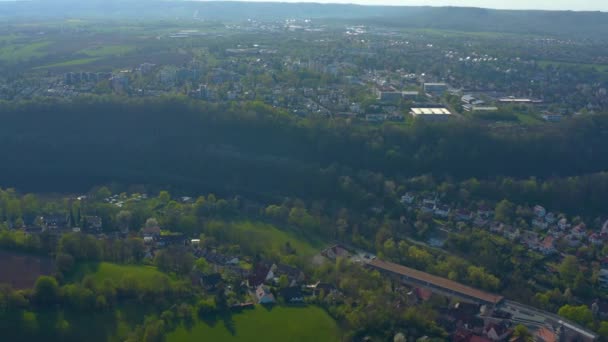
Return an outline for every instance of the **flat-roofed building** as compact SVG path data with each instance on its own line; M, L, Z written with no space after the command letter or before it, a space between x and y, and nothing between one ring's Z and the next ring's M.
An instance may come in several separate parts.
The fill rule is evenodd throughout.
M453 115L447 108L443 107L435 107L433 108L411 108L410 113L416 119L420 118L429 121L445 121Z
M518 98L511 96L509 97L501 98L497 101L502 104L539 104L543 102L542 100L526 98Z
M465 111L472 112L487 112L498 111L498 107L494 106L483 106L467 104L468 105L464 105L463 108Z

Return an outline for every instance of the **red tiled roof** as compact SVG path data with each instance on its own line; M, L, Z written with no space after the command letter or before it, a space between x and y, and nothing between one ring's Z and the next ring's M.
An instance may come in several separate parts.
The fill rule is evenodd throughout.
M400 265L375 259L369 265L376 268L412 278L442 288L446 289L474 298L478 299L484 302L496 304L500 302L505 298L502 296L488 293L459 283L423 272Z
M538 330L536 334L539 339L543 342L556 342L557 340L556 334L550 330L544 327L539 330Z

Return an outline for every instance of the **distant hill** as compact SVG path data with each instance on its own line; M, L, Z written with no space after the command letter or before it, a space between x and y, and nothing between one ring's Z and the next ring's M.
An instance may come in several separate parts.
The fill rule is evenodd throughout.
M70 17L152 19L190 19L196 11L201 19L229 21L243 21L249 19L265 20L300 19L316 19L357 20L381 25L418 28L431 28L452 30L547 34L566 37L604 39L608 34L608 12L538 11L495 10L475 8L443 7L403 7L300 3L274 3L210 1L188 1L178 0L170 1L148 0L33 0L0 2L0 18L55 18Z

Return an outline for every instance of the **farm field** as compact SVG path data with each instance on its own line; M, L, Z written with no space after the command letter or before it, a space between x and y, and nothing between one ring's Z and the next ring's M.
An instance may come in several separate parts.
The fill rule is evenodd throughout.
M340 331L335 321L324 311L320 308L311 306L307 307L280 307L267 308L258 306L254 309L233 315L229 320L220 321L210 324L199 321L191 328L180 326L174 332L167 334L166 342L181 342L201 340L216 341L261 341L326 342L340 340Z
M42 275L49 275L53 273L54 267L54 263L50 258L46 258L24 254L14 252L0 251L0 284L3 283L9 284L16 289L25 289L33 287L38 277Z

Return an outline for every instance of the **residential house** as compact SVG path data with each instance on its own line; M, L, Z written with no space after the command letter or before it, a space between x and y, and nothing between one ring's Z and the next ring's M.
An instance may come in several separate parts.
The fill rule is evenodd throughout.
M599 275L598 280L602 288L608 288L608 269L602 268Z
M520 236L520 231L519 229L509 225L507 225L503 227L503 236L508 239L512 241L513 241L519 238Z
M548 234L552 236L556 239L561 239L565 234L561 231L558 229L553 228L548 231Z
M540 229L545 230L548 228L549 224L541 217L535 217L532 221L532 226L533 226Z
M546 327L542 327L536 332L535 336L535 340L539 342L559 342L556 333L552 330Z
M163 235L156 237L158 246L183 245L187 245L187 241L189 241L182 235L184 234L173 234L171 235Z
M436 207L433 214L441 218L448 218L449 215L451 211L451 209L449 206L445 205L441 205L437 207Z
M582 240L575 235L571 234L569 234L564 237L564 239L565 241L569 247L574 248L581 246L582 242Z
M262 262L257 264L252 272L247 279L248 286L254 288L252 287L257 287L263 284L266 280L268 274L272 265Z
M289 282L289 286L294 286L299 283L303 281L305 277L303 272L297 268L293 267L283 264L273 264L268 273L266 277L266 281L272 281L277 285L281 276L286 276Z
M493 341L485 337L474 334L464 329L461 329L452 335L452 341L455 342L491 342Z
M43 232L43 228L42 227L34 226L30 226L22 228L25 234L28 235L35 235L40 234Z
M584 239L586 236L586 232L584 224L579 224L570 231L570 234L574 236L580 240Z
M537 205L533 208L534 213L537 217L541 218L545 217L546 213L546 209L543 206Z
M434 213L436 206L429 203L423 203L422 207L419 209L424 213L428 214L430 213Z
M297 303L303 303L304 301L304 296L300 288L301 287L294 286L293 287L289 287L282 289L279 291L279 295L284 299L286 303L296 304Z
M478 228L482 228L487 226L489 221L479 216L478 216L474 219L473 224L474 226Z
M603 236L602 238L602 235L597 233L594 233L589 236L589 242L594 245L599 246L603 244L605 240Z
M477 211L477 215L480 217L487 218L491 218L489 217L493 216L494 212L493 210L486 206L480 206Z
M156 226L152 226L154 227L146 227L142 228L141 233L143 237L147 237L146 236L150 237L157 238L161 235L161 231L160 227Z
M554 244L554 237L550 235L549 235L545 237L545 239L540 243L539 247L539 250L542 254L547 255L553 254L553 253L557 252L555 247Z
M85 230L92 232L97 232L97 233L102 231L102 218L98 216L85 216L83 219L84 226Z
M545 219L547 223L552 224L557 221L557 217L554 213L550 212L546 214Z
M413 292L414 292L415 295L417 300L420 301L425 302L431 299L433 293L429 290L424 288L415 288Z
M423 200L423 205L435 207L438 204L438 200L435 198L426 198L424 199Z
M43 217L43 226L45 230L59 230L67 228L69 224L69 221L66 215L56 214L54 215L50 215Z
M530 248L536 248L539 244L539 238L538 233L531 231L526 230L522 232L521 239L522 243Z
M458 209L456 213L456 219L459 221L470 221L473 217L473 213L470 211L466 209Z
M337 288L333 285L329 283L327 283L317 282L317 283L309 287L313 289L313 294L314 296L318 296L322 293L326 295L331 294L337 291Z
M334 260L338 258L346 258L350 256L350 254L346 248L340 245L335 245L328 248L321 252L322 255L330 259Z
M214 274L204 275L200 276L200 285L208 291L213 291L217 289L223 281L221 274L217 273L212 273Z
M504 226L505 225L499 222L493 222L490 226L490 231L493 233L498 234L502 234L503 232Z
M404 204L411 204L415 201L415 197L414 195L410 193L407 193L401 197L401 203Z
M493 341L505 341L511 335L512 331L506 323L489 323L484 329L484 335Z
M561 230L565 230L569 228L570 228L570 226L566 218L561 218L558 222L557 227Z
M256 290L256 297L259 305L260 304L272 304L276 303L275 297L274 296L267 287L263 285L259 285Z

